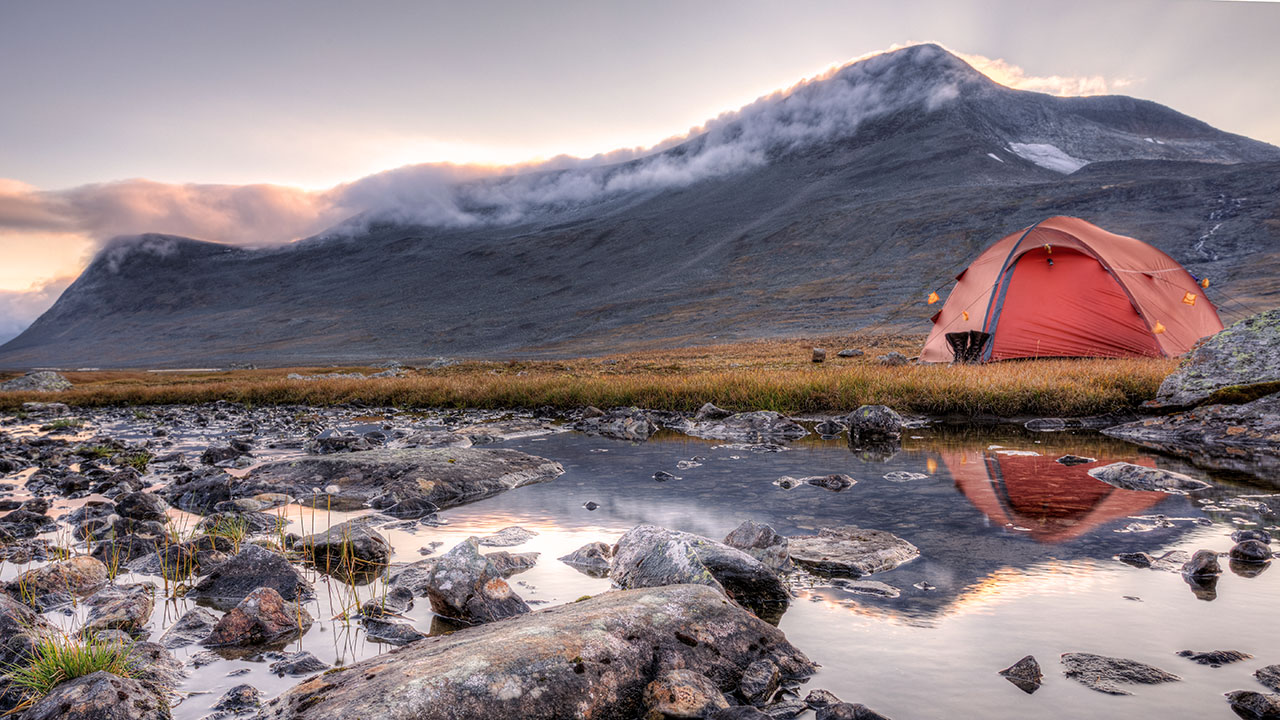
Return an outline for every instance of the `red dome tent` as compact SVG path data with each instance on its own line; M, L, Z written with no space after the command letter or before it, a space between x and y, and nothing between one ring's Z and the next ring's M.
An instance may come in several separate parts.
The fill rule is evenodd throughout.
M1185 268L1161 251L1136 239L1110 233L1079 218L1056 216L1009 235L992 245L960 274L941 311L933 317L933 328L920 357L922 362L950 362L956 357L955 343L965 343L964 332L974 346L973 358L985 361L1035 357L1181 356L1198 341L1224 328L1214 306L1204 295L1203 289Z

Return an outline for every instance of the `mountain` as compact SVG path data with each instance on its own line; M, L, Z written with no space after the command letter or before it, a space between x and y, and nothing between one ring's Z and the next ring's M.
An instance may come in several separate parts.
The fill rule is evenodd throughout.
M199 366L240 361L281 365L454 356L553 356L758 337L846 332L867 327L923 331L933 310L921 300L947 282L990 242L1050 215L1074 215L1157 246L1214 283L1209 292L1225 314L1280 304L1280 148L1226 133L1156 103L1120 96L1062 98L1001 87L937 45L919 45L864 60L716 119L681 143L628 162L480 179L416 194L368 188L370 210L327 233L283 247L255 251L159 234L120 239L103 250L49 311L0 350L0 366Z

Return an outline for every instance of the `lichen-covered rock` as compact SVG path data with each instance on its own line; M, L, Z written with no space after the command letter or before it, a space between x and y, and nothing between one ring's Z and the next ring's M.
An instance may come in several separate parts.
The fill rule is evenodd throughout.
M1087 687L1103 693L1115 695L1129 695L1133 694L1123 685L1146 684L1156 684L1179 681L1180 677L1151 665L1128 659L1103 656L1087 653L1067 653L1060 657L1067 677L1076 680Z
M1211 487L1209 483L1172 471L1124 462L1118 462L1090 469L1087 473L1092 477L1115 487L1127 490L1150 491L1163 492L1169 494L1183 494Z
M125 586L113 586L103 589L85 602L91 607L87 619L82 631L86 637L91 637L100 631L109 630L119 630L135 636L141 634L154 609L155 586L149 582Z
M725 537L724 544L742 551L754 557L775 572L789 571L792 566L789 555L788 539L780 535L769 525L751 520L746 520Z
M215 568L198 582L186 597L203 599L221 609L230 609L259 587L268 587L276 591L283 599L291 602L310 597L312 593L312 586L284 556L257 545L245 544L239 553Z
M651 525L640 525L627 532L616 544L610 576L617 585L625 589L691 583L707 585L721 591L743 606L772 617L789 604L789 594L785 585L774 571L747 553L701 536Z
M282 598L280 594L270 587L262 587L252 592L220 619L210 635L201 643L210 647L223 647L268 644L298 636L310 628L313 620L306 608Z
M412 717L416 720L442 720L463 717L491 717L551 720L573 717L635 718L645 714L644 689L669 670L681 669L706 675L717 688L733 688L749 664L765 657L775 663L789 680L810 674L815 666L776 629L735 606L713 589L693 584L605 593L586 600L425 639L350 666L315 677L287 691L264 708L265 720L349 720L353 707L368 717Z
M795 562L809 569L820 573L858 577L892 569L919 556L919 550L909 542L889 532L848 526L821 528L817 535L788 536L790 558Z
M896 440L900 437L905 421L897 412L883 405L863 405L844 418L844 423L848 427L851 441L878 442Z
M59 373L50 371L32 371L18 378L13 379L0 384L0 391L21 391L58 392L67 390L72 387L72 383Z
M29 659L34 648L42 640L51 636L57 631L45 618L26 606L0 592L0 667L6 667L23 663Z
M781 677L780 671L772 661L767 659L761 659L748 666L739 682L738 692L747 702L758 706L766 704L772 697L779 685Z
M701 406L694 416L694 420L698 422L721 420L733 416L733 412L719 407L708 401Z
M511 526L502 529L493 534L478 538L480 545L490 547L509 547L522 544L535 537L539 533L519 526Z
M1188 406L1200 403L1224 388L1236 388L1246 392L1250 386L1280 382L1280 307L1251 316L1230 326L1198 345L1178 370L1164 379L1157 393L1157 403L1167 406Z
M805 428L789 418L774 411L755 411L735 414L721 419L714 419L686 421L676 424L674 428L691 436L735 442L756 443L785 442L803 437L809 434Z
M1029 655L1024 657L1010 667L1004 669L998 672L1020 689L1029 694L1033 693L1040 688L1043 677L1041 669L1034 656Z
M1280 468L1280 393L1275 393L1240 405L1215 405L1200 407L1190 411L1123 424L1105 429L1104 434L1145 447L1188 459L1204 467L1249 473L1265 479L1272 477Z
M557 558L562 562L585 574L595 577L604 577L609 573L612 555L612 546L602 542L592 542L565 556Z
M472 537L458 544L434 563L426 583L426 593L433 611L440 615L471 624L485 623L529 612L529 607L511 588L495 565L479 551L478 538Z
M250 684L240 684L227 691L215 704L213 710L223 713L222 717L244 715L254 712L261 706L262 692Z
M598 416L585 417L572 425L573 428L590 435L595 435L630 441L645 441L659 430L657 426L646 411L633 407L615 409Z
M171 716L167 704L140 681L100 671L58 684L52 691L21 714L22 720L169 720Z
M647 709L644 720L674 720L704 718L716 710L730 706L714 682L700 673L689 670L679 669L666 672L651 682L644 690L644 703Z

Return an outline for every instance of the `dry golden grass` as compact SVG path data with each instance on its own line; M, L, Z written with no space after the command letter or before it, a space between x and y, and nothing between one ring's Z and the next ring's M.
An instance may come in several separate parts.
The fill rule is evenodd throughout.
M0 394L0 408L16 409L23 401L53 399L82 406L192 403L227 400L257 405L295 404L326 405L345 403L403 407L512 408L634 405L653 409L691 411L708 401L732 410L768 409L791 413L847 411L867 403L885 404L902 411L943 415L1087 415L1130 408L1153 396L1161 380L1177 363L1166 359L1062 359L1010 362L973 366L921 365L882 367L873 358L894 349L914 356L923 338L876 336L764 341L681 349L651 350L599 358L550 361L470 361L444 369L411 371L406 378L287 380L287 373L372 372L367 368L303 368L181 373L122 371L65 373L77 387L59 394L11 393ZM836 359L835 352L844 347L864 348L864 358ZM828 349L828 362L814 365L809 358L814 345Z

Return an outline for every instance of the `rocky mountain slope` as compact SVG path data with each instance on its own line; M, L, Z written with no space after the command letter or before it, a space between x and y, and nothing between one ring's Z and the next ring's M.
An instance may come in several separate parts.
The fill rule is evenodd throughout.
M1242 309L1280 305L1275 273L1280 264L1280 148L1219 131L1158 104L1125 97L1059 98L1003 88L936 46L924 45L872 58L717 119L683 143L632 162L479 180L451 187L443 198L378 207L329 233L277 249L246 250L165 235L123 239L104 250L50 310L0 350L0 366L183 366L250 362L286 365L449 355L540 356L604 352L625 347L848 331L867 326L924 330L933 309L922 303L993 240L1050 215L1069 214L1152 243L1213 282L1210 293L1229 319Z

